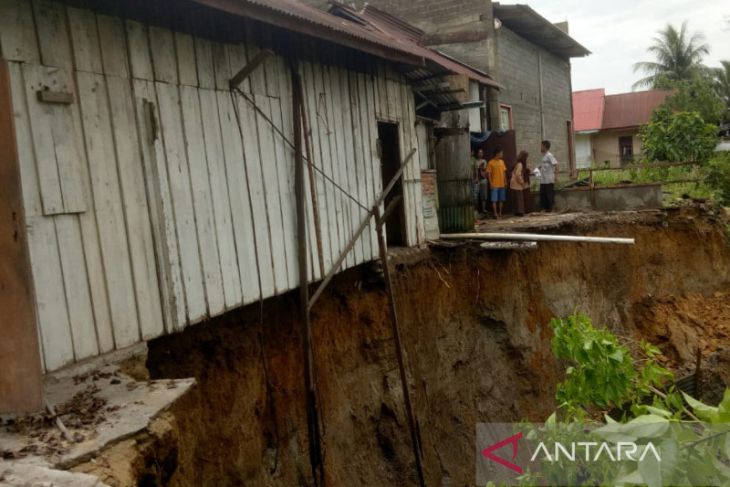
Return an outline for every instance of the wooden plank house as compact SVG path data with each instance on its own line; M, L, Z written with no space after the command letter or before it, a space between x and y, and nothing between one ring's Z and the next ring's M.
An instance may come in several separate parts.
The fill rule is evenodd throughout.
M384 177L412 151L427 152L426 142L417 138L414 89L442 76L458 74L486 84L491 80L431 51L426 57L414 41L396 40L356 19L337 17L288 0L122 0L116 1L0 0L0 129L0 172L3 188L0 197L0 273L3 339L0 345L0 410L32 409L39 405L41 373L177 331L232 309L292 290L299 285L294 190L292 69L301 75L314 179L306 182L310 280L317 281L328 271L383 188ZM408 162L401 184L402 204L387 232L390 244L414 246L425 243L418 156ZM348 253L343 270L377 258L377 239L371 226ZM240 84L231 87L231 80L246 67L253 68Z

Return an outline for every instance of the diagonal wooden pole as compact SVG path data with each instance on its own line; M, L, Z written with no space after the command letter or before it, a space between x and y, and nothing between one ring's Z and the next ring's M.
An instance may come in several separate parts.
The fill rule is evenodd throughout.
M379 206L374 206L372 211L375 218L380 257L388 297L393 337L395 346L395 350L398 362L403 396L407 416L413 454L415 459L416 471L420 487L426 487L421 456L421 449L415 415L412 405L407 379L406 367L395 300L387 254L387 247L383 229L385 222L381 216Z

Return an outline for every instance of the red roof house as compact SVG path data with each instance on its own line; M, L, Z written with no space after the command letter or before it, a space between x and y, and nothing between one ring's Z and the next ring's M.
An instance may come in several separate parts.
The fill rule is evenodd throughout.
M573 108L577 167L588 167L595 165L607 165L616 166L630 162L641 153L641 142L638 136L639 128L650 121L653 111L671 95L671 91L652 90L611 95L606 95L604 88L573 92Z

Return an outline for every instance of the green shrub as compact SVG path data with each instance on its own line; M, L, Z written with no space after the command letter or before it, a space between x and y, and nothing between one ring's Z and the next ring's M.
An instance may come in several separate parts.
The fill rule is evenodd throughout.
M706 163L712 155L717 143L717 127L711 124L706 123L697 112L682 112L672 113L670 109L663 107L655 111L649 124L641 128L640 136L642 140L644 156L651 161L688 162Z
M730 152L721 152L714 155L707 165L708 169L707 183L713 190L718 201L725 206L730 206Z

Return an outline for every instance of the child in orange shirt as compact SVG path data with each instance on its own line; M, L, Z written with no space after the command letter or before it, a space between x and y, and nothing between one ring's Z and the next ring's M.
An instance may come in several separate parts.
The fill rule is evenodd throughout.
M500 219L502 215L504 203L506 200L506 166L503 157L503 151L499 147L495 149L493 158L488 162L486 171L491 190L491 198L494 215L496 219Z

